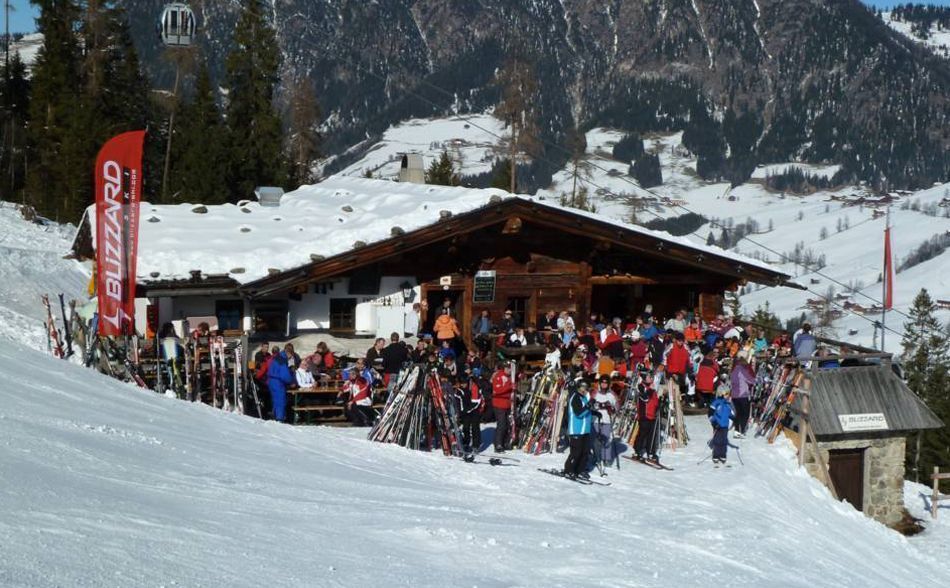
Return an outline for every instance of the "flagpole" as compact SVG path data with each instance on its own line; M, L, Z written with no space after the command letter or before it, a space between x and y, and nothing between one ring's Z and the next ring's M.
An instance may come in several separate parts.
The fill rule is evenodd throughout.
M890 260L888 259L889 251L889 237L888 233L889 229L889 224L890 208L888 204L886 209L885 238L884 278L882 281L882 308L881 331L881 351L885 352L886 319L886 315L888 304L888 299L887 295L890 281L889 268Z

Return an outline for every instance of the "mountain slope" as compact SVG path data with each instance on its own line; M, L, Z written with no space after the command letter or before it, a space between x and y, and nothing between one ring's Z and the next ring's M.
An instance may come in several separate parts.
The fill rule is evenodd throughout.
M326 116L327 148L334 154L402 120L454 111L479 112L495 103L498 91L490 82L508 54L522 54L535 63L540 91L537 101L546 140L562 143L569 127L611 126L643 131L683 129L713 116L716 121L694 130L714 137L705 142L715 150L728 145L734 161L719 171L742 178L754 163L795 159L841 162L860 177L899 186L924 186L950 177L950 136L944 130L950 117L950 64L886 26L858 1L780 0L540 0L524 4L497 0L461 3L421 0L376 2L280 0L274 3L274 17L284 58L284 80L312 79ZM201 10L201 45L220 84L239 2L208 0ZM158 0L131 0L127 7L146 63L161 87L170 86L170 75L151 27L162 3ZM551 147L533 169L533 187L543 187L566 156ZM732 128L729 112L741 123Z

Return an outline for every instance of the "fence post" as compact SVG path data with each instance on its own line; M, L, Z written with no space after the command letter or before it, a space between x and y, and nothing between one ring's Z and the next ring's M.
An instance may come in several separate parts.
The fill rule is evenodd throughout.
M937 517L939 498L939 466L934 466L933 479L933 491L931 505L931 512L932 518L936 519Z

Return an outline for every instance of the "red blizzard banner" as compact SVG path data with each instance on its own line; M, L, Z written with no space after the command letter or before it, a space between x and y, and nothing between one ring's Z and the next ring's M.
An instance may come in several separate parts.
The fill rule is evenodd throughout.
M95 168L97 281L99 321L98 331L101 336L112 336L134 334L134 310L140 191L142 181L141 164L145 131L135 131L122 134L109 140L98 154Z

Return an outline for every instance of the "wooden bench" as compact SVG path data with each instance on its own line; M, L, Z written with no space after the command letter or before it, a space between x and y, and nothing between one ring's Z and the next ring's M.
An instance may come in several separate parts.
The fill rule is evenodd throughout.
M320 382L312 387L287 390L293 397L292 409L294 424L320 424L348 426L349 422L345 413L345 404L338 404L337 400L342 390L343 383L340 379L327 382ZM384 406L384 403L375 403L374 408L381 411Z

